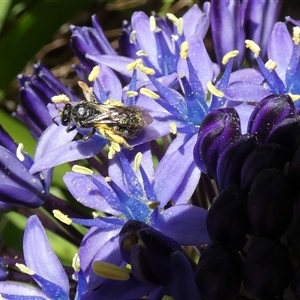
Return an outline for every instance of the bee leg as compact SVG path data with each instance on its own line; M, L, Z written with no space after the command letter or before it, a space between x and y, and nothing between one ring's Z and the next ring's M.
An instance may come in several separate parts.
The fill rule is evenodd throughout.
M113 131L106 128L99 128L99 130L102 136L110 140L110 141L120 145L124 145L127 148L131 150L133 149L133 147L127 143L127 141L121 136L114 133Z
M93 127L92 131L85 136L83 138L84 141L86 141L96 133L96 128Z
M124 106L122 102L116 100L110 99L107 100L103 103L107 105L118 106Z
M67 132L73 131L76 127L76 125L71 126L69 127L68 125L67 129Z

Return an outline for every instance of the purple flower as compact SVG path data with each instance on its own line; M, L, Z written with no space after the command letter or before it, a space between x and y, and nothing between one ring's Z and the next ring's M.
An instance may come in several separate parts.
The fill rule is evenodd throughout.
M13 281L0 281L1 296L8 299L15 297L18 299L28 299L29 296L32 299L69 299L69 293L70 289L68 277L63 267L55 254L51 248L45 232L39 220L36 216L31 216L27 222L24 234L23 247L24 255L26 266L20 264L16 266L23 272L31 276L39 287L35 287L26 283L24 283Z
M36 208L44 204L44 203L47 198L49 191L51 176L51 172L49 171L34 175L30 174L29 170L33 164L33 160L27 153L23 151L21 143L18 147L2 127L0 127L0 171L1 175L0 192L0 206L2 211L10 210L15 206L22 206Z
M15 116L23 122L29 129L32 135L36 139L38 139L42 133L52 122L48 111L47 106L51 102L51 98L56 95L61 94L67 95L72 100L74 97L71 92L45 67L40 63L34 64L34 75L31 76L19 75L18 78L20 86L20 94L21 106L18 106Z
M217 60L220 66L224 55L229 52L235 50L239 50L239 56L234 63L234 70L241 66L244 60L245 53L244 44L245 39L250 39L261 45L262 49L262 58L266 56L268 40L279 13L282 1L245 1L233 0L229 1L215 0L211 0L211 28ZM251 56L250 61L254 60Z
M99 286L106 280L95 275L91 270L92 263L96 261L103 261L122 266L123 260L120 255L118 241L120 229L129 220L137 220L145 223L166 235L182 245L198 245L208 242L206 228L202 225L205 221L206 210L187 204L198 182L197 169L188 167L189 165L182 164L182 155L180 150L170 148L160 162L155 170L153 170L152 159L149 149L139 147L143 154L140 168L134 171L130 163L133 163L133 150L130 154L131 159L128 161L122 152L110 161L109 170L109 181L98 175L86 175L75 173L67 173L64 178L65 183L72 194L77 200L86 206L107 213L110 217L101 216L94 219L70 219L75 223L91 227L81 243L79 253L82 269L89 282L89 287L94 288ZM169 207L165 207L171 199L175 203Z

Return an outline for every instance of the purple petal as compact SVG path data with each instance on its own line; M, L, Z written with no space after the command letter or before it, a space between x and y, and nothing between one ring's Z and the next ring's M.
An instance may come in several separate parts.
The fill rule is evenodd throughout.
M98 228L94 227L89 229L89 230L85 235L81 243L79 250L80 264L81 268L85 273L88 277L91 268L91 264L94 260L95 256L97 255L98 251L101 251L102 247L112 238L118 235L122 227L112 230L103 230L102 228ZM103 251L103 255L109 256L109 253Z
M205 36L209 27L210 21L210 4L209 2L205 2L203 8L203 13L198 6L199 5L194 4L183 16L183 25L184 35L186 39L195 34L197 34L199 39L200 37L202 40Z
M61 287L66 294L69 294L69 281L64 269L56 255L53 251L49 243L48 239L42 226L37 216L34 215L28 218L24 234L23 248L24 252L24 256L27 267L31 269L38 275L43 277L49 281Z
M2 281L1 283L0 281L0 286L1 296L5 299L11 299L26 300L30 299L35 300L40 300L47 299L44 293L39 289L33 286L27 285L29 284L20 283L9 281ZM15 299L10 297L15 296Z
M199 245L206 244L210 242L206 227L206 222L207 210L202 208L190 205L175 205L171 207L160 213L158 217L151 226L160 231L164 234L172 238L180 244L183 245Z
M288 65L292 55L293 49L293 43L291 37L287 28L286 24L281 22L277 22L274 26L272 33L269 39L268 50L268 57L276 62L277 64L276 72L282 80L285 83L285 76ZM280 44L280 47L277 46Z
M86 175L71 172L67 172L63 178L64 181L68 189L74 198L83 205L87 207L107 213L113 215L119 215L122 213L117 210L113 209L110 204L100 191L95 185ZM104 185L106 185L110 189L107 183L102 176L93 176ZM111 195L114 195L113 191Z
M175 193L177 198L180 198L180 193L184 193L185 193L185 189L180 188L180 192L178 190L182 182L189 173L190 166L194 163L193 154L193 149L197 139L197 135L189 136L181 134L170 145L166 153L160 162L155 171L154 188L157 198L160 203L160 207L164 207L169 200L171 199Z
M157 57L158 53L157 48L155 34L154 32L150 30L150 22L149 18L144 12L140 11L133 13L131 21L132 25L132 29L136 31L136 38L140 47L140 49L146 51L147 54L150 60L155 67L160 71L160 67L158 63L158 59Z
M35 162L30 170L31 173L36 173L40 171L48 169L60 164L72 161L74 161L86 158L91 157L100 152L100 150L106 145L106 140L98 136L92 136L88 141L81 140L69 142L76 136L77 131L66 132L66 128L63 126L57 126L54 124L49 126L40 139L36 149L35 158ZM53 140L55 136L55 144Z

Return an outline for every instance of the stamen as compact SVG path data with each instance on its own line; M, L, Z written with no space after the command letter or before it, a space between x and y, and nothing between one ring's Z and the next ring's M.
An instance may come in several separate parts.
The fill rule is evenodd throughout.
M94 67L93 68L88 77L88 80L91 81L95 81L97 78L99 74L100 70L100 66L98 65Z
M52 212L55 218L56 218L61 221L61 222L66 224L68 225L72 224L72 220L66 215L65 215L58 210L53 210Z
M169 20L174 24L177 26L177 25L179 21L179 20L175 15L171 13L167 13L166 15Z
M80 270L80 259L78 253L75 253L75 254L72 260L72 266L75 272L79 272Z
M92 212L92 215L94 219L98 218L100 215L100 213L98 212Z
M269 70L271 71L273 70L277 67L277 63L271 59L270 59L265 63L265 67Z
M108 158L111 159L113 158L116 153L116 152L120 152L121 150L120 144L119 144L115 142L111 141L110 148L109 146Z
M171 122L169 123L170 131L172 134L176 134L177 132L177 125L173 122Z
M138 33L134 30L130 33L129 41L132 45L133 44L136 42L136 33Z
M107 176L106 178L105 176L105 181L107 182L111 182L113 180L111 178Z
M138 65L137 63L137 68L141 71L147 75L153 75L155 74L155 70L151 68L144 66L143 63L139 63Z
M32 276L33 275L36 273L31 269L26 266L27 265L16 263L15 265L21 272Z
M210 80L207 84L207 87L211 94L212 94L218 97L224 97L224 93L216 88L212 83Z
M300 41L300 27L296 26L294 27L293 28L293 35L292 39L295 45L298 45Z
M141 88L140 91L140 93L153 99L156 100L160 98L160 96L151 90L146 88Z
M142 59L138 59L133 62L129 63L126 67L127 70L129 71L134 70L137 66L138 62Z
M130 277L131 270L108 263L99 261L97 261L93 263L92 268L95 274L108 279L118 280L119 281L124 281L129 279Z
M250 40L245 40L246 49L247 48L248 48L254 53L254 57L257 58L259 55L261 50L260 48L254 41Z
M136 173L137 172L140 166L142 157L142 153L140 152L138 152L135 156L134 161L134 165L133 169Z
M78 165L74 165L73 164L72 169L73 172L87 175L92 175L94 173L91 169Z
M148 202L147 205L150 209L154 209L158 207L160 204L160 202L158 201L151 201L153 202Z
M187 59L188 55L189 43L186 41L185 41L181 44L180 51L180 55L181 59Z
M127 91L126 93L128 97L134 97L138 95L138 92L134 91Z
M19 144L16 150L16 154L17 158L21 161L24 161L25 159L25 158L22 152L23 152L23 149L24 147L22 143L19 143Z
M150 16L149 19L150 30L153 32L155 32L156 28L156 21L154 16Z
M70 99L64 94L60 94L62 95L58 95L51 97L52 102L57 103L69 103L70 101Z
M239 51L238 50L235 50L231 51L225 54L222 60L222 64L225 65L228 63L229 59L236 57L239 53Z
M177 29L178 34L180 37L183 33L183 25L184 21L183 18L179 18L178 20Z
M136 55L139 56L143 56L148 57L148 55L144 50L140 50L136 52Z
M295 101L296 101L300 99L300 95L299 94L295 94L289 93L288 94L294 102Z

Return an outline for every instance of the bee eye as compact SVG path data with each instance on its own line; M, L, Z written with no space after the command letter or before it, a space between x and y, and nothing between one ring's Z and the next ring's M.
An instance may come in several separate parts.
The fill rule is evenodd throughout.
M67 103L64 108L61 115L61 122L63 126L65 126L69 124L71 120L71 115L72 105L68 103Z

